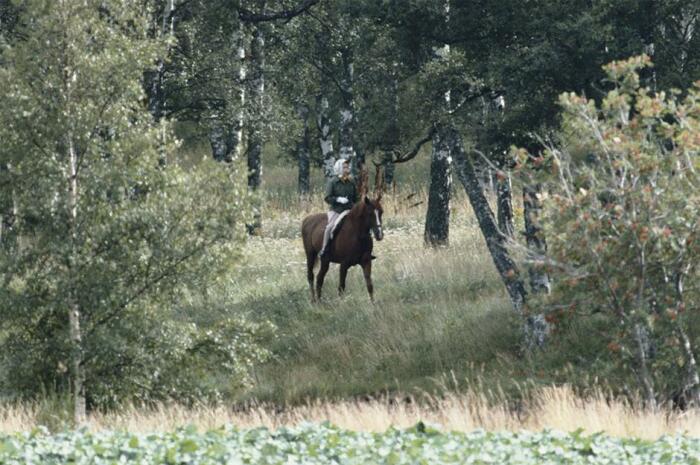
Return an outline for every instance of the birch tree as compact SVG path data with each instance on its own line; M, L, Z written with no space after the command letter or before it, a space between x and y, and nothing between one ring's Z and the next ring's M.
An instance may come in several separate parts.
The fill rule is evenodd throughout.
M450 207L451 187L452 183L451 172L452 157L451 152L456 142L449 115L451 110L451 89L447 88L444 92L443 101L443 114L436 126L435 135L433 139L430 169L430 182L424 237L425 243L432 246L447 245L449 236ZM450 45L444 44L436 53L438 60L448 60L450 53ZM445 25L449 25L450 1L445 1L444 5Z
M161 138L170 133L163 120L155 126L149 113L142 85L143 72L156 64L164 43L149 37L147 19L139 1L88 0L83 2L30 0L21 18L21 38L3 45L0 83L6 91L0 97L4 110L0 116L1 163L9 168L3 172L2 198L13 197L18 213L15 229L23 244L1 250L0 269L5 286L2 293L3 361L16 384L63 386L72 393L75 423L84 423L88 404L95 401L94 393L105 389L102 374L129 363L118 356L116 334L138 339L144 335L126 331L171 305L193 276L213 277L229 266L241 239L246 209L239 187L240 177L234 170L196 170L186 174L177 164L160 165L162 150L173 151L175 140Z

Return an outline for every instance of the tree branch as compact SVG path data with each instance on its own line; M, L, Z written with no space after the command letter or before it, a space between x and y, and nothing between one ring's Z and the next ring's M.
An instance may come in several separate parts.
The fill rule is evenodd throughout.
M431 141L436 131L435 127L433 126L425 137L416 142L416 143L412 150L403 154L397 154L395 151L395 156L389 161L395 164L399 163L403 163L411 160L416 157L422 146Z
M239 5L236 8L238 12L239 18L242 22L254 23L279 20L289 20L308 11L313 6L322 0L302 0L299 4L290 10L274 11L267 11L253 12Z

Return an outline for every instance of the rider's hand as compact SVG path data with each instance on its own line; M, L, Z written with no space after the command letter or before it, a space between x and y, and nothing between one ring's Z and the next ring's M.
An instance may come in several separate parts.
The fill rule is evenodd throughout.
M348 203L348 198L344 197L337 197L336 200L337 203L344 204Z

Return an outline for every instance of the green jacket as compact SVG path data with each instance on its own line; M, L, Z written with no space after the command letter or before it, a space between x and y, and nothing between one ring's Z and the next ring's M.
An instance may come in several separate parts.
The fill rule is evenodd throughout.
M330 206L333 211L340 213L351 208L357 200L357 189L353 180L351 179L344 181L338 177L335 177L327 183L325 195L325 200ZM348 199L348 203L344 204L337 203L337 197L345 197Z

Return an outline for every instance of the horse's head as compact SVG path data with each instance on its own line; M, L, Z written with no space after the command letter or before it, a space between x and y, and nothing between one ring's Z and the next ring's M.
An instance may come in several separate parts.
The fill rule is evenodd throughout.
M383 238L383 227L382 220L383 210L380 197L371 200L367 197L365 197L362 207L363 216L366 220L368 226L377 241L381 241Z
M383 177L380 169L378 166L375 181L375 197L372 201L368 196L368 190L369 186L368 177L368 171L364 168L361 169L361 174L359 186L360 198L363 199L360 203L361 216L364 218L366 227L372 231L376 240L380 242L383 238L383 227L382 220L383 210L381 202L383 191Z

